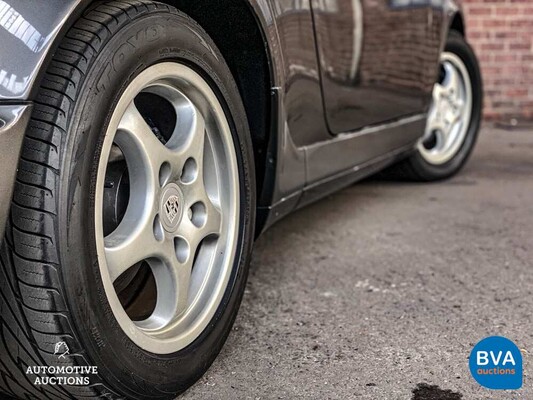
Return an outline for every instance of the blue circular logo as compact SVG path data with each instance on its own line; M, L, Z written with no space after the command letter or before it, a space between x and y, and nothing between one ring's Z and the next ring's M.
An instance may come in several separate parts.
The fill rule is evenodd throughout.
M522 387L523 371L522 356L518 347L510 340L504 337L497 336L493 336L482 340L474 347L470 355L469 362L469 367L472 375L479 384L489 389L510 390L520 389Z

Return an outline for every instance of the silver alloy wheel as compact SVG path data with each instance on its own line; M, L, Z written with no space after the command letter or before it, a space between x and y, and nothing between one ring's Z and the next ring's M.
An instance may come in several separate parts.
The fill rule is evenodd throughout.
M428 120L424 137L418 144L418 149L423 158L428 162L435 165L441 165L451 160L460 149L466 137L472 114L473 93L469 73L463 61L455 54L448 52L444 52L441 57L441 79L433 88L432 102L428 116Z
M181 350L194 341L207 326L220 304L229 281L236 252L239 226L239 180L237 158L230 127L222 107L211 87L201 76L187 66L176 63L161 63L148 68L133 80L122 95L113 113L105 136L98 170L95 205L96 240L100 270L106 294L115 318L128 337L141 348L156 354L168 354ZM114 285L119 277L141 262L149 264L157 291L154 308L149 316L140 321L132 320L122 304ZM117 227L110 233L104 233L104 193L106 189L106 172L117 153L123 153L130 181L127 208ZM165 99L175 112L175 127L166 142L156 135L157 131L146 122L134 100L142 93L149 93Z

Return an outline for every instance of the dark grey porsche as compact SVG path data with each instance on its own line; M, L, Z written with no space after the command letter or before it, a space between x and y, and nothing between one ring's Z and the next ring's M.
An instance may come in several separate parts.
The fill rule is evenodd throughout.
M476 143L482 107L482 83L476 58L466 39L461 8L452 0L132 0L110 1L66 0L0 0L0 228L3 239L0 255L0 391L11 397L30 399L95 398L172 399L199 379L219 353L233 324L244 290L254 239L283 216L327 194L377 172L399 179L430 181L444 179L460 171ZM80 367L95 367L90 374L79 379Z

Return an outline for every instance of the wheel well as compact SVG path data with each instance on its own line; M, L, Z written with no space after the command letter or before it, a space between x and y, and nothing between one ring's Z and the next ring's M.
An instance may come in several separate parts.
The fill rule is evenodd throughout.
M450 25L450 30L458 31L461 35L465 36L465 30L464 23L462 15L458 12L454 14L454 16Z
M186 13L203 27L213 40L223 55L236 81L246 112L253 143L256 173L257 197L262 193L264 182L266 164L267 150L269 144L271 128L270 107L270 95L271 81L269 55L262 32L251 7L246 0L158 0L173 6Z

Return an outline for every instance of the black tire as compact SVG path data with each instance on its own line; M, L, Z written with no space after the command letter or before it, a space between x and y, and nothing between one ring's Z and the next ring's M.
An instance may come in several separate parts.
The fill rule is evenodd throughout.
M171 399L191 386L209 367L221 349L233 324L244 291L252 245L255 219L255 178L252 147L244 108L233 77L213 42L200 26L184 14L169 6L148 0L100 1L86 11L62 41L41 83L23 148L6 236L0 252L0 392L15 398L33 399L84 398ZM163 61L175 61L187 64L208 81L223 105L231 127L239 165L241 213L237 251L229 283L221 303L209 325L193 343L177 353L166 355L152 354L136 346L119 327L110 309L100 278L94 234L94 197L96 170L106 125L122 90L145 68ZM27 366L55 366L59 365L96 366L99 374L90 376L90 386L60 385L34 386L35 376L26 374ZM55 344L65 341L71 354L63 360L54 355ZM150 40L155 26L158 31L158 41ZM128 38L135 45L123 47Z
M450 160L443 164L436 165L429 162L422 156L418 150L407 158L388 168L382 175L391 178L406 180L427 182L440 180L448 178L458 173L463 167L474 149L478 135L482 118L483 98L483 89L481 73L477 59L473 50L462 35L458 32L454 31L450 31L445 47L445 51L457 55L464 63L469 73L472 86L473 99L472 108L472 115L465 139L462 145L455 155Z

